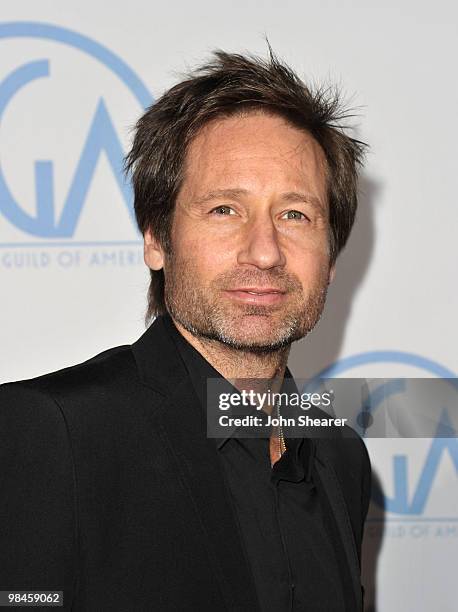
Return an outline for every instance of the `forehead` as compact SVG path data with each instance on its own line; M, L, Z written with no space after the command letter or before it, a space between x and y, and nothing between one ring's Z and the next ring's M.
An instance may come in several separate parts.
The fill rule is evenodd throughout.
M322 148L310 134L294 126L281 116L259 112L250 112L243 115L218 118L206 124L191 142L188 148L185 161L183 186L193 191L218 187L240 187L259 191L282 184L282 188L301 189L311 189L325 198L326 170L326 159Z

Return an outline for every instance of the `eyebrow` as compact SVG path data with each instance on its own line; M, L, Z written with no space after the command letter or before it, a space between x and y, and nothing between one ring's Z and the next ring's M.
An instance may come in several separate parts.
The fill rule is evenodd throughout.
M232 188L230 189L219 189L210 191L192 202L193 205L201 205L213 200L224 198L237 199L241 197L251 195L249 190L238 188ZM279 198L285 202L296 203L304 202L312 205L317 208L323 213L324 211L323 204L319 198L311 194L293 191L284 193Z

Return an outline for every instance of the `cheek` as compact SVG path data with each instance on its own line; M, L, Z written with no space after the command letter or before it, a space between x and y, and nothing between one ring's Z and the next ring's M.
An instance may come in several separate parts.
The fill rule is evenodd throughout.
M186 231L184 227L183 230L174 232L173 239L173 243L174 259L182 265L192 270L192 273L202 277L211 278L220 273L228 269L234 260L234 248L229 244L224 243L217 237L206 235L201 230L197 232L191 231Z
M304 290L311 284L323 282L323 279L328 279L330 266L329 249L326 243L320 245L312 246L310 245L291 255L289 269L301 280Z

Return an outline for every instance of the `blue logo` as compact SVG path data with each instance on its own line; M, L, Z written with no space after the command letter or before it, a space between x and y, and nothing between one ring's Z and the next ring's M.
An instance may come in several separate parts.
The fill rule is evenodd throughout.
M381 491L374 488L373 493L373 500L380 508L384 508L387 512L407 517L428 521L454 522L458 520L458 516L446 517L426 517L422 516L433 487L441 462L446 454L449 454L458 478L458 439L454 437L441 437L439 428L437 435L432 441L420 473L416 482L411 482L409 475L409 459L406 454L394 455L392 459L394 493L392 497L384 495ZM338 361L317 374L316 378L329 378L338 376L353 368L376 363L402 364L425 370L429 375L442 378L456 378L456 374L446 367L438 363L421 356L401 351L373 351L348 357ZM447 426L442 418L439 427ZM398 388L395 384L392 391L396 392Z
M0 211L11 224L31 236L49 240L45 245L41 240L19 245L15 243L0 246L48 246L69 244L56 241L71 240L82 211L100 156L104 152L135 228L131 189L123 177L122 168L124 153L105 100L100 96L67 192L61 214L57 217L55 209L54 184L54 163L50 160L36 160L34 166L35 190L35 214L28 214L14 198L0 166ZM96 41L68 29L48 24L27 22L0 23L0 39L31 38L53 41L77 49L108 68L130 91L143 109L154 102L146 87L130 67L119 57ZM49 78L51 73L50 61L46 59L35 59L16 68L0 83L0 121L6 109L19 91L37 79Z

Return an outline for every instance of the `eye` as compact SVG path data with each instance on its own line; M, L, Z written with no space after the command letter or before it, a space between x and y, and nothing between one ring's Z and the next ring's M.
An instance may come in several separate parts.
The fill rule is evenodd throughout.
M221 205L217 207L216 207L209 212L212 214L225 215L229 215L234 212L232 208L226 205Z
M304 213L300 211L294 210L290 210L283 214L288 215L289 220L290 219L299 220L303 219L308 220L308 219ZM293 216L290 215L295 215Z

